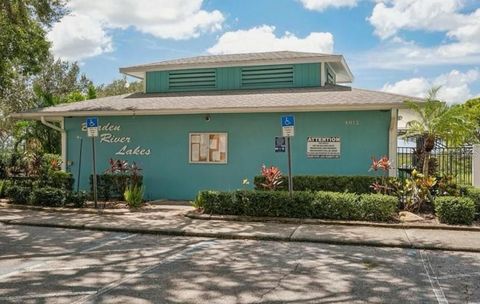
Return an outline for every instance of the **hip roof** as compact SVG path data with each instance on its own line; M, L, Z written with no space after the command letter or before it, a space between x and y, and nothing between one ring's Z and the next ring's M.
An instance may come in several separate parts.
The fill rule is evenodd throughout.
M224 91L150 94L138 93L114 96L58 105L53 107L41 108L19 113L12 114L11 117L22 118L79 116L94 115L152 115L175 114L212 113L238 113L302 111L353 110L379 110L405 107L404 100L411 100L420 102L424 99L395 94L336 85L328 85L324 87L312 88L304 88Z

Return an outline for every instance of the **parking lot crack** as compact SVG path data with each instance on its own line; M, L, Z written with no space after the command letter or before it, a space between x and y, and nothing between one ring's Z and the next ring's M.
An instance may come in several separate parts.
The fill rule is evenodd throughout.
M403 228L402 228L407 240L410 247L414 248L414 246L412 242L409 237L408 232L407 234L407 229Z
M295 227L295 228L290 235L289 234L288 240L292 240L292 238L296 232L300 227L302 225L299 225Z
M131 280L139 277L146 273L153 271L163 265L177 261L181 259L184 259L189 257L198 251L209 247L217 242L214 240L208 240L206 241L201 241L187 246L187 247L180 250L177 250L170 255L164 258L159 262L141 269L133 273L128 275L121 279L113 282L99 289L96 293L83 297L73 303L87 303L94 302L100 296L111 291L112 290Z
M281 286L282 282L289 276L297 271L297 270L300 265L300 263L296 263L293 269L290 271L286 273L278 279L275 285L262 294L261 295L259 301L256 303L260 303L263 301L264 297L271 293Z

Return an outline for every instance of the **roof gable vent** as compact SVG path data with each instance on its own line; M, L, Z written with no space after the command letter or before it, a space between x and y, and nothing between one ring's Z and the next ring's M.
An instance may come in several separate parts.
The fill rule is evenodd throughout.
M293 65L280 65L276 66L263 66L247 67L243 67L241 73L241 84L242 88L259 88L282 87L288 87L293 86L294 79L293 74Z
M203 89L209 89L216 88L216 69L200 69L196 70L189 70L169 71L169 90L186 90L190 89L194 90Z

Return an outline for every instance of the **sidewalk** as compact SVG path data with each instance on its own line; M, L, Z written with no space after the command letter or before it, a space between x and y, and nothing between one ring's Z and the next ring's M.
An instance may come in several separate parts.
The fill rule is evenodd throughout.
M94 214L66 212L54 212L0 207L0 222L9 225L25 225L109 231L114 231L181 236L191 236L236 239L247 239L298 242L314 242L332 244L340 244L425 249L480 252L480 231L468 231L408 228L402 227L392 228L368 226L287 223L210 220L192 219L184 215L193 208L187 206L169 205L161 205L146 211L134 212Z

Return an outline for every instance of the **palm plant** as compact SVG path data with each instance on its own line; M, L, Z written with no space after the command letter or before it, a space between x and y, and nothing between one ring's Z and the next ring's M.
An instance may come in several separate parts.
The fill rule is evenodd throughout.
M440 140L445 142L449 146L458 146L463 144L474 137L475 128L475 124L461 107L451 107L444 102L440 101L436 97L440 87L436 87L429 90L426 98L426 102L422 103L407 100L406 102L409 108L414 111L418 118L407 123L407 130L404 137L409 138L415 137L423 139L423 144L421 151L423 162L422 172L426 178L429 174L429 163L431 152L435 148L436 142Z

